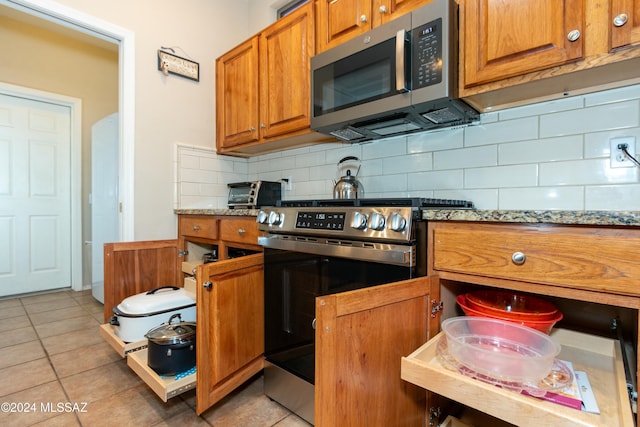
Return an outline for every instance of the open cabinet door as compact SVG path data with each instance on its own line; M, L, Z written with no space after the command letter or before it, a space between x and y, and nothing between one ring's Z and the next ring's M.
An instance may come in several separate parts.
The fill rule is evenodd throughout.
M262 370L264 365L264 326L263 253L240 257L197 266L196 278L197 284L196 375L196 413L201 414L254 375Z
M424 344L432 332L438 328L437 318L432 316L432 300L439 298L438 281L431 277L423 277L404 281L318 297L316 301L315 426L374 425L413 427L423 426L425 421L425 391L401 379L400 372L401 358L411 353L415 347Z
M182 283L176 283L178 268L178 240L159 240L157 241L148 241L105 243L104 248L104 321L108 322L113 313L113 308L121 302L124 298L154 289L163 286L175 286L182 287Z

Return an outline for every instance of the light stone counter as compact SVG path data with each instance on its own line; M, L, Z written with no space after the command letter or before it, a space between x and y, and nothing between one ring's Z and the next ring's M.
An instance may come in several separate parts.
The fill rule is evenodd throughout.
M525 223L583 225L630 226L640 227L640 211L563 211L547 210L543 211L527 210L424 210L422 219L429 220L462 221L489 222Z
M257 216L260 210L252 209L230 209L226 208L214 209L203 209L174 209L174 214L197 215L207 215L230 216Z

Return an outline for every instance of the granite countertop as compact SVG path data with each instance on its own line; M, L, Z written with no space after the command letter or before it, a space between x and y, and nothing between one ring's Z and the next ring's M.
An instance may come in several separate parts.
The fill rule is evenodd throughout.
M224 208L214 209L197 208L193 209L174 209L174 214L197 215L217 215L222 216L226 215L231 216L257 216L259 212L259 209L234 209Z
M423 220L456 221L495 222L520 223L558 224L583 225L634 226L640 227L640 211L570 211L548 210L467 210L432 209L423 211ZM174 209L175 214L234 216L258 216L259 209L230 209L226 208L214 209L204 209Z
M566 211L546 210L542 211L530 210L446 210L423 210L423 219L430 220L463 221L492 222L524 223L590 225L629 226L640 226L640 211Z

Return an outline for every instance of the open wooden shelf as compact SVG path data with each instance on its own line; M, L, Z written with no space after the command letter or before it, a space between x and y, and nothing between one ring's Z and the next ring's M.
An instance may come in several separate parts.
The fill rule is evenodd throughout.
M582 333L560 329L554 329L551 334L552 338L563 346L558 359L571 361L577 371L586 371L600 410L600 414L592 414L503 389L468 377L444 367L437 356L437 343L445 333L441 332L407 357L402 357L401 368L401 377L409 382L505 421L521 426L532 426L551 425L555 427L562 426L634 426L633 417L626 387L626 382L621 350L618 341Z

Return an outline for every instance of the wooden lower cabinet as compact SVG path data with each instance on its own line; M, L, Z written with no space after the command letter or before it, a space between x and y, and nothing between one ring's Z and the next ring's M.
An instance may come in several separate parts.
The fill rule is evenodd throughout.
M431 303L433 298L438 299L437 281L429 278L420 278L401 282L319 297L316 301L316 341L315 422L316 426L423 426L425 417L424 390L400 379L400 362L402 357L407 355L426 341L431 329L437 331L438 323L431 316Z
M262 370L264 363L264 320L263 253L201 265L197 267L197 320L196 324L197 362L196 412L199 415L254 375Z
M497 426L504 422L520 426L634 426L636 417L626 384L638 377L634 367L639 366L637 353L640 303L639 281L640 265L634 260L640 246L640 229L632 227L581 226L433 221L428 226L428 277L437 281L443 307L437 314L437 324L445 318L463 314L456 306L455 296L470 290L491 287L536 294L546 299L552 299L566 316L550 334L563 347L558 359L572 361L575 369L587 372L600 410L599 414L588 413L499 388L462 375L443 365L437 354L437 346L442 333L415 348L411 355L402 358L401 373L403 379L427 390L427 413L433 415L428 425L437 425L437 414L445 415L446 405L465 408L492 420L486 423L472 417L468 424ZM611 319L618 320L621 313L625 339L621 342L611 328ZM628 361L628 379L625 373L625 356Z
M127 357L127 364L164 401L196 387L196 413L201 414L250 378L263 369L264 337L263 256L257 242L257 227L254 219L246 218L199 215L181 215L179 219L179 238L174 240L116 243L105 244L105 324L100 327L101 336L123 357ZM113 308L125 298L157 287L170 285L182 287L184 283L183 263L193 261L195 267L196 331L196 373L179 380L161 377L147 366L146 340L135 343L125 343L116 336L109 322ZM226 250L234 245L232 241L219 241L220 227L227 237L234 236L226 231L233 230L242 249L257 253L230 259L226 255ZM208 249L217 246L224 246L225 254L219 261L202 264L201 253L195 249L199 245ZM193 255L184 252L191 244ZM253 246L246 236L256 240ZM244 231L239 233L238 228L244 227Z

